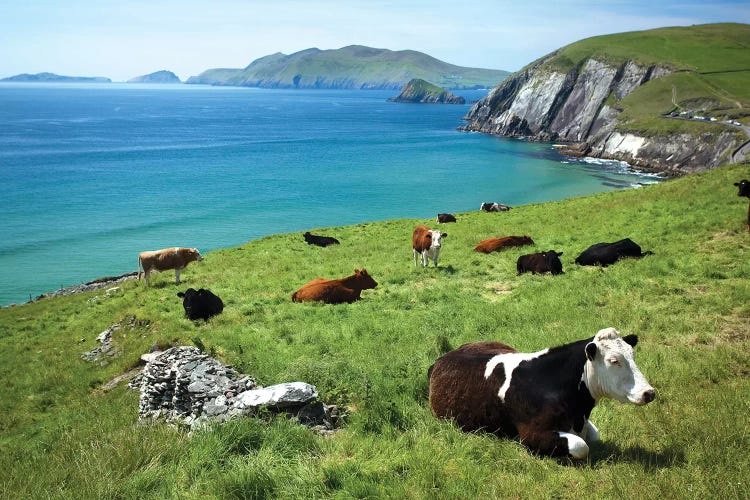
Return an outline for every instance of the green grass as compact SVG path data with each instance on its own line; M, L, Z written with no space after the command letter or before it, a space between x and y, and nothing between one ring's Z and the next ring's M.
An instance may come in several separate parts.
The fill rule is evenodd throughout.
M438 268L414 268L409 237L416 223L435 223L411 218L323 229L342 243L326 249L305 245L300 233L275 235L209 254L183 272L184 285L175 287L171 272L154 275L151 287L126 281L120 294L86 293L0 310L0 498L309 498L392 497L482 498L529 497L741 498L747 495L750 393L750 238L744 226L748 200L737 197L733 182L750 175L747 163L639 189L515 208L507 213L466 213L442 229L448 232ZM446 350L472 340L497 339L526 351L584 338L609 325L640 336L637 363L658 393L657 401L643 408L606 401L591 416L603 436L586 462L578 463L534 457L516 442L482 434L466 434L431 415L427 402L427 368ZM326 439L282 417L246 420L191 435L164 425L138 425L137 394L121 385L107 392L101 386L130 368L154 342L192 345L196 339L240 371L252 374L264 385L301 379L317 386L323 400L350 408L346 429ZM292 304L290 294L311 278L348 276L356 268L365 267L380 285L353 305ZM604 270L574 266L573 259L591 243L631 237L654 256L621 262ZM207 323L186 321L176 292L190 286L210 288L225 300L225 312ZM80 354L94 347L97 334L130 314L150 323L116 332L114 341L124 354L104 365L81 361ZM563 251L563 276L516 276L515 259L522 253L549 249ZM482 238L527 233L537 246L486 255L471 250Z

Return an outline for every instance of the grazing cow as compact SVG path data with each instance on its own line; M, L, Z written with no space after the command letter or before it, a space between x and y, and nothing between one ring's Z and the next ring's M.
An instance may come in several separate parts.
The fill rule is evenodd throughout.
M422 263L424 267L428 267L428 258L433 260L435 267L438 267L438 260L443 238L445 238L449 235L436 230L431 230L425 226L419 225L414 230L412 239L413 253L415 266L418 265L418 258L421 254Z
M750 181L744 179L739 182L733 185L739 187L738 196L743 197L748 197L750 200ZM747 225L748 231L750 231L750 202L748 206Z
M495 202L483 202L480 206L480 210L488 212L495 212L508 211L512 208L510 206L502 204Z
M554 275L563 274L562 265L559 256L563 255L563 252L558 252L551 250L545 252L523 255L518 258L517 263L517 272L519 275L526 272L532 272L532 274L549 272Z
M309 244L316 245L322 247L326 247L333 244L339 244L339 242L336 238L325 236L314 235L309 232L305 232L303 235L305 241Z
M305 284L291 296L293 302L316 301L321 301L328 304L351 303L360 299L362 290L375 288L378 284L368 273L365 269L359 270L355 269L354 274L351 276L339 279L331 279L317 278Z
M437 223L445 223L456 222L456 217L453 215L449 213L441 213L437 214Z
M574 261L580 265L599 265L605 267L614 263L624 257L635 257L639 258L648 255L653 255L650 251L642 253L641 247L628 238L611 243L600 243L592 245L578 256Z
M487 341L465 344L439 358L428 371L430 405L436 417L452 419L463 430L469 432L481 430L505 437L516 437L533 452L549 456L570 456L576 459L586 458L589 451L588 443L599 440L599 432L589 418L594 405L602 398L611 398L624 403L646 405L655 399L655 391L635 364L633 350L638 340L636 335L621 337L613 327L601 330L591 338L531 353L520 353L501 342Z
M486 239L482 241L473 249L478 252L487 253L495 252L504 248L519 246L530 245L534 244L533 240L528 236L506 236L508 237Z
M194 321L201 318L206 321L211 317L221 313L223 311L224 305L221 299L210 291L203 289L196 290L192 288L188 288L184 293L182 292L177 293L177 296L183 298L183 305L186 317Z
M189 248L175 247L153 251L145 251L140 253L138 259L139 263L138 278L140 281L141 273L141 268L143 268L143 274L147 285L149 285L149 276L152 271L163 271L171 269L175 270L176 285L180 283L180 270L185 268L190 262L197 261L204 259L196 248Z

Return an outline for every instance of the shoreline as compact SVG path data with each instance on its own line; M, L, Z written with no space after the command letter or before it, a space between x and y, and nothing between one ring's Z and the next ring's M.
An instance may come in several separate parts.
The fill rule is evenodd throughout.
M43 293L33 298L29 296L30 300L22 303L13 303L1 306L0 308L10 308L32 303L48 298L63 296L103 289L126 281L138 278L138 271L133 271L117 276L107 276L98 278L91 281L63 288L53 291Z

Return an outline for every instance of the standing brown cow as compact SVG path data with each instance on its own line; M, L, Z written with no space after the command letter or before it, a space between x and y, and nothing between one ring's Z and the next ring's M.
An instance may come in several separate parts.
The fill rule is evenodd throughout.
M360 299L362 290L375 288L378 284L368 273L365 269L359 270L355 269L354 274L351 276L339 279L331 279L317 278L305 284L291 296L293 302L316 301L321 301L328 304L351 303Z
M189 248L176 247L152 251L144 251L139 254L139 264L138 279L140 280L142 266L143 273L147 286L149 285L149 276L152 271L163 271L171 269L175 270L176 285L180 283L180 270L185 268L190 262L203 260L197 248Z
M413 253L415 266L417 266L419 256L421 256L422 263L424 267L428 267L428 258L433 260L436 267L438 266L438 260L443 238L445 238L449 235L436 230L431 230L423 225L418 225L414 230L412 238Z
M486 239L482 241L475 247L475 251L485 253L489 253L503 249L503 248L519 246L530 245L534 244L533 240L528 236L506 236L508 237Z

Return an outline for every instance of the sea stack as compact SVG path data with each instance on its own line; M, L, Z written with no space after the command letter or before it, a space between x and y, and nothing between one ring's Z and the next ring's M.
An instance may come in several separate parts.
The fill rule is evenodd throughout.
M411 79L402 89L398 97L388 99L389 102L414 103L460 104L465 104L465 99L462 97L453 95L453 94L438 86L421 79Z

